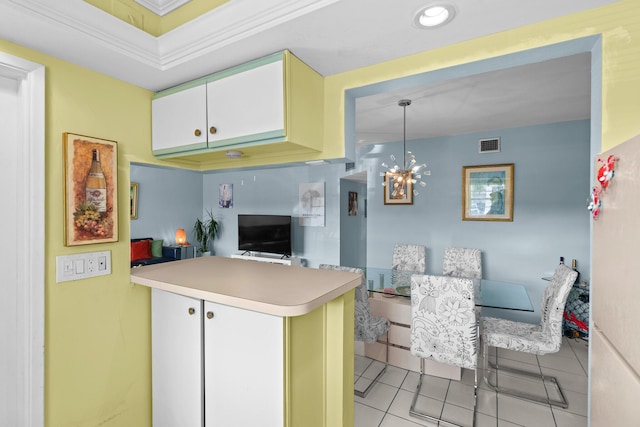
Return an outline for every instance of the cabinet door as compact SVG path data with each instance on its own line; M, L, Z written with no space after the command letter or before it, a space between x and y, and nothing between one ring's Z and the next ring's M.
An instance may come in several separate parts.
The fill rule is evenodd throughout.
M206 85L201 85L152 100L152 149L155 154L164 154L179 151L187 151L192 149L205 148L207 144L206 99Z
M202 301L152 288L152 377L153 399L153 427L201 427L203 423L202 336Z
M207 83L208 121L210 147L225 145L270 138L284 135L284 85L283 62L280 60ZM211 133L212 126L216 129L215 133Z
M284 318L227 306L215 303L205 302L204 336L205 402L205 427L228 426L241 426L282 427L284 423Z

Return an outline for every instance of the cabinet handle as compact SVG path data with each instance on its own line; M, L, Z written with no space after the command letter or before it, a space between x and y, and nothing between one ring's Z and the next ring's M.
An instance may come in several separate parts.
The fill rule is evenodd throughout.
M215 134L217 132L217 128L213 126L211 126L209 130L210 134Z
M208 319L212 319L214 317L214 313L210 311L209 310L206 314L206 316Z
M191 315L195 314L195 310L196 312L195 308L191 307L188 310L189 315Z
M194 135L198 137L201 136L201 131L198 129L197 128L194 132Z

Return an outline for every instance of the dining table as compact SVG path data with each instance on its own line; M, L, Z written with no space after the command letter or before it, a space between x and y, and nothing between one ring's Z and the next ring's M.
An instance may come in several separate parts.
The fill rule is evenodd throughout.
M420 372L420 359L410 353L411 295L411 275L425 275L426 272L401 270L389 268L364 267L363 270L369 295L371 315L383 317L389 320L390 326L387 338L373 343L364 343L363 355L383 362L387 360L390 364L400 368ZM525 287L518 283L485 279L472 279L474 283L474 297L476 308L493 308L523 312L533 312L534 308ZM461 380L461 368L428 360L423 362L425 373L453 380ZM385 344L385 339L389 340L388 354Z
M481 307L530 312L535 311L526 289L522 284L510 282L485 279L472 279L474 283L475 305ZM386 268L366 267L364 270L368 292L380 293L384 297L399 297L410 298L411 276L415 274L422 275L428 274L423 272Z

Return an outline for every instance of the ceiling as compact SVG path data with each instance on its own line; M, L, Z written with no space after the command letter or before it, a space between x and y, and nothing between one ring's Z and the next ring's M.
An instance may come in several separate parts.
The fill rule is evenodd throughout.
M441 29L419 30L412 25L413 13L433 0L233 0L159 37L155 37L81 0L0 0L0 38L28 47L153 91L158 91L286 48L322 75L328 76L552 18L612 3L617 0L543 0L520 2L509 0L451 0L457 11L455 19ZM357 101L357 139L366 144L401 139L402 111L396 102L401 98L410 98L415 102L407 109L408 139L507 127L526 117L520 125L589 118L589 59L585 55L434 84L402 92L378 95ZM144 0L161 8L172 2L166 0ZM425 118L411 121L413 116Z

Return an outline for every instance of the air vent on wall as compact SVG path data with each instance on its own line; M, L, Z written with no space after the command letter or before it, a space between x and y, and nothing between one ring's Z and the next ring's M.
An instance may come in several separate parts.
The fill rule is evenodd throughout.
M483 154L484 153L491 153L500 152L500 138L491 138L489 139L483 139L479 140L479 153Z
M345 171L349 171L350 170L355 169L355 162L346 162L345 165Z

